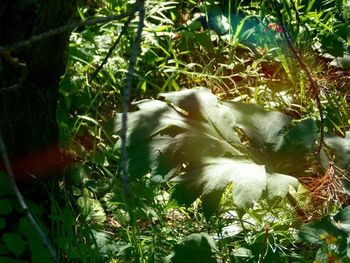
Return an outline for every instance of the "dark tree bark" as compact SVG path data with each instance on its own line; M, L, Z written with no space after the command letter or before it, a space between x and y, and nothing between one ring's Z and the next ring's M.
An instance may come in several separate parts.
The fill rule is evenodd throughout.
M25 159L40 152L46 152L47 149L56 147L58 142L58 129L56 121L56 110L60 77L64 72L66 64L68 44L70 32L45 39L30 46L12 52L10 58L2 53L0 57L0 131L4 138L9 156L12 160ZM74 16L77 4L76 0L0 0L0 46L9 45L71 22ZM18 59L18 63L12 59Z

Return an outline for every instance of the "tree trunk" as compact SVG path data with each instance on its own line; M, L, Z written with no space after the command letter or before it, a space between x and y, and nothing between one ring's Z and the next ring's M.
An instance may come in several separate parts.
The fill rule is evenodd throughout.
M24 48L12 52L10 56L6 54L0 54L0 131L3 136L11 160L25 160L34 154L38 157L38 152L44 152L57 146L58 140L58 129L56 121L56 110L60 77L65 71L70 31L56 36L48 38ZM68 23L73 19L76 9L76 0L0 0L0 46L9 45Z

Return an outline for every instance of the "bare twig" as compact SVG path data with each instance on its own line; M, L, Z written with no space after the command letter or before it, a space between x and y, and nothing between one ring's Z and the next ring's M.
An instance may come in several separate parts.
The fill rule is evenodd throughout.
M25 202L23 196L18 188L17 184L16 183L14 174L12 169L10 163L7 153L6 147L3 140L2 134L0 132L0 153L2 157L5 167L6 172L9 178L10 184L16 196L19 203L20 207L23 211L31 224L34 228L35 230L38 234L45 247L46 247L50 254L54 262L59 262L55 251L53 247L50 243L47 237L37 223Z
M291 4L296 16L297 26L297 32L299 32L299 29L301 22L300 16L295 4L293 0L290 0Z
M134 15L130 15L128 19L124 24L121 32L118 37L110 48L107 54L104 59L101 63L96 69L92 75L90 79L90 82L94 79L103 67L105 65L112 54L114 50L118 44L121 38L125 33Z
M119 15L114 15L89 19L66 25L53 29L38 35L33 36L26 40L20 41L11 45L4 46L0 46L0 52L9 51L9 52L28 46L45 39L65 32L69 32L73 30L78 27L86 26L90 26L98 24L102 24L107 23L111 21L120 20L127 17L133 16L138 9L134 9L130 11Z
M126 198L131 198L131 191L129 181L129 173L127 167L127 158L128 160L126 145L127 121L128 103L129 105L130 96L131 84L137 57L139 50L141 42L141 38L144 25L145 12L144 5L144 0L137 0L135 4L136 7L139 11L139 19L137 31L135 40L133 44L131 53L127 75L125 82L123 97L123 104L121 135L121 155L120 170L124 176L122 177L124 190Z
M319 113L320 121L320 136L319 143L318 147L315 154L319 155L323 146L324 140L324 114L322 106L320 99L320 88L318 85L317 81L314 80L311 73L303 60L296 49L295 48L291 40L287 30L284 23L282 15L278 6L275 6L275 10L276 10L280 25L282 29L284 37L291 52L293 56L300 66L307 78L309 82L310 86L310 90L313 95L314 95Z

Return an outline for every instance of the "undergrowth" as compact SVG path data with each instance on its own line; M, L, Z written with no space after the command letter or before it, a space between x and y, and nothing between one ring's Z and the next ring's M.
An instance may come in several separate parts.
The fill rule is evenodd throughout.
M146 4L146 16L141 45L133 77L128 128L128 145L131 197L125 195L120 170L120 124L117 117L122 110L123 93L131 49L137 25L137 16L129 22L113 21L101 26L78 28L72 33L67 70L61 81L57 117L60 129L60 145L76 160L65 172L65 176L50 188L44 182L42 189L49 197L49 203L31 202L31 207L55 246L60 262L348 262L349 218L348 199L350 163L348 70L349 66L348 28L350 9L348 1L196 1L164 1L148 0ZM46 250L30 240L32 234L23 217L11 225L14 234L4 235L0 243L0 257L15 258L13 262L24 262L30 253L32 262L45 262L34 253ZM81 18L121 13L132 9L133 1L96 0L82 3L77 12ZM282 17L292 42L319 86L319 95L325 120L320 120L319 109L307 78L288 46L274 4L280 5ZM0 230L6 226L2 216L11 213L15 207L12 195L0 185ZM325 144L320 154L315 154L319 139L320 121L324 124ZM122 37L101 69L97 70L121 32Z

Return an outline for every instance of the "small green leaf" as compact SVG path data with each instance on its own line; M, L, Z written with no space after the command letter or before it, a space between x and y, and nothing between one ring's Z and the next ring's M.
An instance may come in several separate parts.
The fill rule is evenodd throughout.
M174 252L169 256L165 260L165 262L178 263L214 263L218 262L214 255L218 252L216 247L215 242L212 237L211 237L206 233L194 233L196 234L191 234L185 237L179 242L174 247Z
M83 216L84 216L86 220L92 223L100 225L104 223L106 219L106 215L103 208L101 204L98 200L86 196L82 196L78 198L77 203Z
M341 229L345 231L349 234L350 234L350 207L346 207L337 213L333 218L336 223L336 226Z
M21 235L13 233L4 233L2 237L3 240L8 249L17 257L18 257L24 253L26 249L26 242L22 239Z
M0 172L0 198L5 196L13 194L13 191L11 185L10 185L8 176L3 172Z
M302 240L313 244L332 245L336 245L339 254L345 256L347 252L347 240L348 234L344 231L336 227L333 221L328 217L326 217L316 222L309 223L302 225L299 232L299 236Z
M339 37L335 34L322 34L324 35L320 35L320 40L322 47L322 49L326 52L324 53L328 53L335 57L342 57L344 53L343 44Z
M28 263L28 261L21 260L15 259L8 257L4 256L0 256L0 262L3 263Z
M203 46L206 51L209 52L213 52L214 50L214 46L212 41L211 40L210 33L207 31L203 31L205 32L196 32L195 34L195 38L201 46Z
M118 251L119 248L116 243L111 240L113 240L111 235L109 233L102 231L98 231L92 230L98 250L99 251L101 256L107 257L112 253L116 251Z
M325 141L326 143L333 152L335 155L335 159L334 161L336 165L343 169L350 171L350 133L349 130L346 134L345 138L338 136L333 135L329 135L325 137Z
M346 70L350 69L350 55L348 54L344 54L343 56L337 57L329 64L333 66L339 67Z
M236 261L230 260L233 262L241 262L237 260L242 260L242 258L247 258L247 259L252 257L252 251L249 249L242 247L240 248L234 249L232 253L233 257L235 260Z
M31 248L31 250L33 250L37 247L38 247L42 246L42 242L39 237L38 234L35 229L26 217L22 217L19 221L19 233L26 238L26 240Z
M69 177L73 182L74 185L79 186L85 181L88 179L87 171L87 167L83 164L74 164L70 167L69 172Z
M94 164L99 165L101 166L105 164L105 154L103 152L99 151L95 151L92 156L92 161Z
M41 262L50 263L54 263L54 262L48 251L45 247L39 247L34 250L32 250L31 261L33 263L43 263Z
M0 215L5 215L10 214L13 210L13 204L11 199L0 199Z
M0 230L5 228L6 224L6 218L0 217Z
M272 199L276 197L283 197L287 195L289 191L289 187L291 186L297 189L299 185L299 181L294 177L282 174L274 173L269 173L268 175L268 179L267 186L269 198Z

